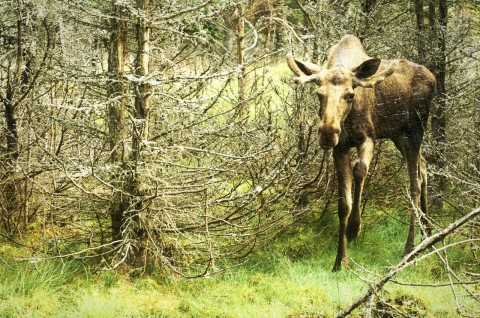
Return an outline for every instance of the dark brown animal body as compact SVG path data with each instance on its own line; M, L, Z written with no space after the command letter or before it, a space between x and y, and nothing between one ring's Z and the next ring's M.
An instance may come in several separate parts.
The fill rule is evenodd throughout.
M296 76L296 81L300 83L312 82L316 84L320 105L319 143L322 148L327 149L333 148L333 156L338 178L339 191L338 212L340 224L338 250L333 271L341 270L342 263L347 264L347 241L356 238L360 230L361 214L360 208L363 186L373 154L375 139L390 138L406 160L410 182L410 195L414 206L427 213L427 184L426 163L421 154L421 146L428 117L430 104L434 94L435 78L427 68L406 60L381 60L368 57L359 39L352 35L347 35L331 48L327 61L323 67L311 63L295 60L291 54L287 55L287 63ZM410 227L404 254L408 254L413 249L416 213L415 209L411 215ZM357 147L358 157L352 166L350 160L350 147Z

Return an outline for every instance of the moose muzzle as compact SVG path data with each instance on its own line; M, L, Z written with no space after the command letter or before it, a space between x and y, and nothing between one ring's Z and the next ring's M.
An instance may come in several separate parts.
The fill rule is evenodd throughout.
M337 123L326 123L322 122L320 125L318 130L319 134L319 139L321 148L325 150L330 149L334 147L338 144L340 138L341 128L339 124Z

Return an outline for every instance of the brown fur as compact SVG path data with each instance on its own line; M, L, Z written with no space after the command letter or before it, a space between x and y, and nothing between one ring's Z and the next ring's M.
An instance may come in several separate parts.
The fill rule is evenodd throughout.
M414 205L427 214L426 163L421 154L421 145L429 113L430 103L434 93L435 79L431 72L424 67L406 60L379 60L368 57L359 39L352 35L347 35L330 49L327 61L322 68L314 65L293 59L292 55L287 55L287 62L300 83L312 82L316 83L320 102L321 123L319 127L319 138L321 147L325 149L333 148L333 157L338 177L339 191L338 213L340 222L338 249L333 271L341 270L342 263L347 265L347 242L356 238L359 232L361 220L360 207L364 183L373 154L375 139L390 138L406 159L410 181L410 194ZM406 256L414 247L415 211L412 211L409 233L404 252ZM352 168L350 160L350 147L357 147L358 156Z

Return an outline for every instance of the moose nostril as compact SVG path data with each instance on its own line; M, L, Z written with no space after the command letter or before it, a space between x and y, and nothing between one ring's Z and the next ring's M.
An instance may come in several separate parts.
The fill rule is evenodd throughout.
M338 134L340 134L341 130L340 126L334 125L332 128L333 133Z
M323 122L319 125L319 131L323 133L327 133L340 134L341 130L340 126L336 124L327 124Z

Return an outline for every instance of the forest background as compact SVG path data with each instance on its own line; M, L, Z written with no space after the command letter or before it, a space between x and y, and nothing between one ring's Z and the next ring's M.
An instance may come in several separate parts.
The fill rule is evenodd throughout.
M386 59L405 58L427 66L437 77L437 89L423 150L429 165L430 215L437 233L479 207L480 195L480 156L479 7L477 1L415 0L410 1L370 0L251 0L247 1L51 0L0 0L0 148L0 224L1 256L5 264L63 259L87 263L92 270L124 270L139 276L151 272L189 277L205 277L236 266L282 237L314 225L319 243L336 235L336 180L330 152L320 150L316 135L318 104L311 88L296 86L285 63L286 53L320 64L326 59L327 49L345 34L354 34L361 38L369 55ZM365 191L363 211L371 217L366 227L378 225L386 219L405 221L410 209L404 161L389 142L379 141ZM455 256L442 255L443 269L453 285L465 286L467 296L478 303L479 251L480 227L475 213L451 239ZM471 315L457 300L458 311ZM465 267L452 269L451 263L463 263ZM396 240L403 243L403 233Z

